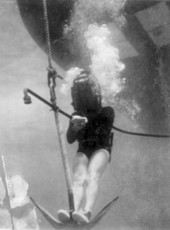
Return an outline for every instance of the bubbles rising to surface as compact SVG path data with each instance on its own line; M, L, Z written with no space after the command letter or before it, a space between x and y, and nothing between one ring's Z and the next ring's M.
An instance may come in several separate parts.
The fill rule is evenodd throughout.
M93 25L89 25L88 29L85 33L86 43L87 41L87 46L91 53L91 63L90 68L92 73L96 78L98 81L100 85L102 90L102 94L104 102L109 102L107 103L113 104L114 102L114 97L123 89L124 79L121 79L120 73L125 67L123 63L119 61L119 52L117 48L112 45L111 44L109 38L110 32L106 25L99 26L94 24Z

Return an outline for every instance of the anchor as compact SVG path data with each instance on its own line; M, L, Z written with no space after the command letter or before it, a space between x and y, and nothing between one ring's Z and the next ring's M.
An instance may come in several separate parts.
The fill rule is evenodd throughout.
M41 206L37 204L33 198L31 196L30 199L35 206L41 213L50 224L52 226L56 229L64 229L68 228L73 229L90 229L94 227L95 225L99 223L99 222L103 217L110 209L114 203L118 200L119 197L118 196L115 198L110 202L99 212L97 214L88 224L81 224L81 225L76 222L71 218L68 222L63 224L63 223L60 222L46 210Z
M74 199L72 187L71 172L68 159L64 138L61 124L59 114L60 113L64 115L69 118L72 117L60 109L57 105L55 90L56 84L56 78L63 79L57 72L52 65L52 58L51 41L50 37L48 17L47 4L46 0L42 0L43 2L44 19L45 25L45 32L48 51L48 66L47 70L48 72L47 77L47 81L51 97L49 102L28 88L24 89L24 100L25 104L31 104L31 97L28 95L30 94L38 99L47 105L53 110L57 129L60 148L61 152L61 156L64 169L66 184L68 199L70 214L70 220L66 223L61 223L54 217L44 208L37 203L31 196L30 199L35 206L41 213L54 229L61 229L67 227L73 229L79 228L84 229L90 229L96 225L108 211L111 207L118 199L118 197L115 198L104 207L89 223L85 225L81 225L76 222L72 219L72 214L75 209L74 203Z
M55 118L58 134L61 151L62 158L64 169L67 188L68 197L70 214L74 211L74 200L73 193L71 185L71 177L70 168L66 151L62 129L59 119L59 113L69 118L71 118L71 116L59 108L56 103L56 98L54 89L56 85L55 81L56 75L57 74L53 71L49 73L48 74L48 84L50 88L51 99L51 103L40 96L33 91L29 89L28 88L24 89L24 100L25 104L31 104L31 98L29 94L35 97L50 107L54 112ZM71 220L66 223L62 223L58 220L43 207L36 202L33 197L30 197L30 200L41 213L54 229L64 229L68 228L73 229L79 228L80 229L90 229L94 227L106 214L110 209L114 203L118 200L118 196L111 201L103 208L102 208L100 212L98 212L96 216L87 224L80 225L71 218L69 219Z

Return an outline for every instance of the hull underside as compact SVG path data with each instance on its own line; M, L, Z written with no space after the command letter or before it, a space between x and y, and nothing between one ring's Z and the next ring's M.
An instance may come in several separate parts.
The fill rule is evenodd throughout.
M123 47L118 41L117 46L122 54L121 61L125 64L126 68L122 75L126 80L126 87L119 95L120 100L123 104L119 103L115 106L143 128L149 132L157 132L164 133L169 131L170 111L170 94L169 90L170 84L170 69L169 65L170 61L170 31L168 24L168 19L170 22L170 3L165 1L157 1L135 0L120 1L116 0L113 1L113 9L108 11L108 7L104 8L99 14L96 10L94 3L90 5L90 1L87 1L83 8L83 1L63 0L49 0L47 3L48 17L53 59L66 70L73 66L77 66L85 68L89 67L91 60L86 47L84 47L83 35L87 26L92 23L111 25L113 22L126 38L126 42ZM17 0L20 12L25 25L32 37L46 53L47 49L45 35L45 30L42 0ZM137 113L132 115L133 105L132 101L136 102L140 109ZM126 49L129 45L132 49ZM125 22L122 24L122 17Z

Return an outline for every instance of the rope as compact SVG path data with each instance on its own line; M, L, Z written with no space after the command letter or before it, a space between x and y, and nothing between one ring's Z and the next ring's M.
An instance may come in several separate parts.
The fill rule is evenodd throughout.
M51 42L49 28L48 14L47 7L47 1L45 0L43 0L43 4L44 18L45 24L44 22L45 26L45 32L47 45L48 53L48 58L49 68L52 68L52 57Z

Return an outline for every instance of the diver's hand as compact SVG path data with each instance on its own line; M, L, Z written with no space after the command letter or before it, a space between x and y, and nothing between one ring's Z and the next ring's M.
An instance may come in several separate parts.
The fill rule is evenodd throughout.
M80 116L76 115L74 115L71 120L72 127L75 131L79 131L80 130L85 126L88 121L89 120L85 117Z

